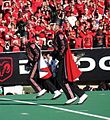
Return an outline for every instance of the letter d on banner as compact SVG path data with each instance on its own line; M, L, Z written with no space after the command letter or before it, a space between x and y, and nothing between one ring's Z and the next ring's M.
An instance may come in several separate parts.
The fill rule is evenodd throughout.
M105 70L110 71L110 56L105 56L107 57L102 57L99 62L99 67L103 70ZM105 62L108 61L109 61L109 66L106 66Z

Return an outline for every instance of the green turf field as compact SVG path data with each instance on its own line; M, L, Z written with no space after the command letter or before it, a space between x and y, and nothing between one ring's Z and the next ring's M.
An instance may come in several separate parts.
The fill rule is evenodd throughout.
M74 103L70 105L64 105L64 104L66 101L65 95L63 93L61 97L56 100L49 100L51 99L53 95L49 93L42 97L37 99L35 98L36 94L15 95L0 96L0 120L110 120L110 91L94 91L92 92L86 92L89 96L87 100L84 104L80 105L77 105L77 101Z

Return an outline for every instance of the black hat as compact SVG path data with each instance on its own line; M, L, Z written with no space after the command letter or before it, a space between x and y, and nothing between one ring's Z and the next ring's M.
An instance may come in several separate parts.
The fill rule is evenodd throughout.
M62 26L60 25L62 25L62 23L60 19L56 19L56 23L55 21L56 25Z

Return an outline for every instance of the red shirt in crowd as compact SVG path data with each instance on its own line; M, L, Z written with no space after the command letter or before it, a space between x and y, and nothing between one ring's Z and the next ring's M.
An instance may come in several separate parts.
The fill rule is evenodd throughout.
M77 10L79 14L79 15L84 14L84 5L85 7L84 3L79 3L81 4L77 3L76 2L75 7Z
M16 36L14 36L11 40L12 51L15 52L20 52L20 39Z
M32 11L35 12L36 12L37 8L42 5L43 1L44 0L32 0Z
M0 52L4 52L4 48L5 44L4 40L0 38Z
M75 47L76 49L81 48L82 48L82 38L79 37L74 39L75 41Z
M86 33L85 37L83 39L83 48L93 48L93 33L92 32L87 30Z
M99 14L103 15L104 13L104 9L105 5L104 0L100 0L97 4L99 5L97 7Z
M110 47L110 31L109 29L106 33L106 48Z

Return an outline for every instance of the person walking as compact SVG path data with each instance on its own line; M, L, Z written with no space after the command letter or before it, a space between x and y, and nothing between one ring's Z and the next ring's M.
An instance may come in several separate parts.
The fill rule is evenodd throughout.
M78 104L82 104L87 98L88 96L84 91L79 88L75 81L76 81L76 78L80 78L79 77L82 73L78 68L72 57L72 53L71 52L66 38L65 35L62 30L60 25L56 23L54 27L55 33L53 44L54 50L52 53L53 57L59 60L58 66L59 66L58 70L57 71L56 80L57 78L58 83L61 87L65 94L67 98L67 102L66 100L65 104L70 104L77 100L77 96L79 97L79 101Z
M34 42L30 42L30 41L26 39L25 41L26 47L26 54L28 58L28 63L26 65L26 69L30 67L31 65L31 71L30 69L29 77L30 83L33 88L38 94L36 97L36 98L41 96L45 94L47 91L48 88L54 95L52 98L53 100L59 97L60 97L61 93L61 92L57 90L55 86L53 85L49 79L50 79L52 74L51 73L46 64L44 60L39 46Z

